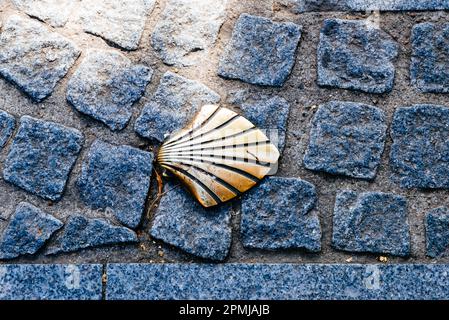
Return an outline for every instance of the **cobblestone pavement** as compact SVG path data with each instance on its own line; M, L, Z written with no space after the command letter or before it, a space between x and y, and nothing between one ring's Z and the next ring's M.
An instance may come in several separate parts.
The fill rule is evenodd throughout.
M82 263L162 263L177 262L370 264L380 262L428 264L449 262L449 14L449 1L403 1L211 0L120 0L95 1L95 9L86 0L74 1L0 0L0 263ZM154 155L167 133L182 128L205 103L219 103L238 112L262 128L276 132L281 152L280 171L243 197L212 211L203 209L174 181L166 182L164 196L148 213L146 209L156 196L156 180L152 172ZM113 289L112 298L125 294Z

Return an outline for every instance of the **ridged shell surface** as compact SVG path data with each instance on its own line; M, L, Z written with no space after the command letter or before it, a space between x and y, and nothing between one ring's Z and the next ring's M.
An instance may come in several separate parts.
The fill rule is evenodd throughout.
M220 107L216 105L205 105L187 127L172 135L164 142L159 151L158 162L161 166L171 172L181 180L204 207L214 206L238 196L258 183L264 176L276 174L279 152L275 145L271 143L265 134L248 120L229 109Z

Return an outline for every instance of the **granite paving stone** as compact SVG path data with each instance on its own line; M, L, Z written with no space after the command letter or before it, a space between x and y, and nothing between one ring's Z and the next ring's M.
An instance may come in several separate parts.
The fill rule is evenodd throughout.
M337 193L333 216L333 225L332 244L336 249L353 252L367 252L406 256L410 255L410 233L408 221L407 204L406 199L402 196L390 193L374 192L357 192L349 190L344 190Z
M95 50L91 50L81 64L69 81L67 89L67 99L77 110L98 120L104 123L112 130L121 130L126 126L132 115L133 105L144 93L146 87L152 76L152 69L142 65L134 64L127 58L123 55L115 51Z
M31 255L36 253L46 242L53 234L63 226L62 222L51 215L28 203L24 202L19 203L0 239L0 259L10 259L18 257L22 255Z
M95 140L91 147L88 155L83 163L81 175L77 183L81 200L87 205L94 209L101 209L112 213L124 225L131 228L136 228L140 223L144 209L150 185L150 181L153 167L153 154L127 145L117 146L99 140Z
M15 128L16 124L15 117L10 114L2 110L0 110L0 150L4 147L10 138Z
M163 76L157 89L148 104L145 105L135 124L135 131L141 136L156 141L161 142L170 134L184 127L190 121L203 105L208 104L217 104L220 100L220 96L202 83L180 76L168 71Z
M287 128L287 122L290 108L290 104L283 98L278 96L273 97L259 100L254 102L246 103L242 103L240 106L244 116L256 126L260 129L262 129L269 139L273 143L277 146L281 153L285 146L285 140Z
M350 102L332 101L319 107L311 122L310 139L304 158L304 164L307 169L348 176L353 178L374 179L384 149L387 126L384 113L381 109L365 104Z
M448 125L449 119L449 108L445 106L431 105L423 104L397 108L394 114L390 134L393 140L390 156L390 165L393 173L392 178L399 183L402 188L426 188L431 189L440 188L449 189L449 129Z
M449 253L449 209L446 207L440 207L430 210L425 216L426 242L426 255L433 258L437 258L443 256L447 256Z
M216 41L220 28L226 17L226 10L227 0L198 0L194 1L176 0L169 0L166 4L165 8L153 32L151 39L151 43L157 55L168 65L189 66L199 62L197 56L192 54L209 49Z
M202 258L219 261L224 260L228 254L231 244L231 234L232 232L230 224L231 214L231 205L228 203L215 208L204 209L184 188L171 183L167 183L163 192L167 192L162 198L155 212L153 220L153 224L150 231L151 236L181 249L188 253Z
M0 300L100 300L102 297L102 272L103 266L99 264L82 264L78 265L70 264L66 265L60 264L12 264L8 265L0 265Z
M280 3L290 6L294 12L298 13L320 11L371 11L375 10L386 11L409 11L432 10L442 10L449 9L449 3L445 0L279 0Z
M3 172L3 176L5 180L33 194L49 200L55 201L61 198L71 170L78 156L84 142L83 134L77 130L52 122L37 119L27 116L23 116L20 120L20 125L17 133L14 138L4 165Z
M62 232L58 233L56 237L48 247L45 252L46 255L50 255L77 251L83 249L107 245L126 244L138 242L137 236L134 231L125 227L113 225L103 219L98 218L94 219L87 218L81 215L72 215L68 220Z
M241 232L243 245L248 248L255 248L273 250L282 249L301 248L318 253L321 249L321 230L319 218L315 213L310 212L314 207L317 200L316 188L311 183L297 178L268 177L261 184L243 196L241 216Z
M292 300L355 299L364 300L449 299L449 292L447 284L448 265L400 264L385 265L371 264L294 264L280 263L274 264L109 264L107 268L108 283L106 290L106 299L111 300L130 299L128 300L161 299L190 300L196 299L203 300L217 299L222 300L270 300L275 299Z
M282 86L285 82L291 71L295 62L295 57L296 49L300 40L302 27L291 22L276 22L264 17L242 14L237 21L233 30L231 39L227 45L220 59L218 73L222 77L233 79L238 79L248 83L269 86Z
M156 0L111 0L95 1L83 0L81 8L80 18L80 22L85 32L93 34L103 38L107 41L127 50L133 50L137 49L144 29L147 17L152 11Z
M413 51L411 58L410 75L412 84L416 85L418 89L424 92L441 93L449 93L449 23L437 24L427 22L414 25L412 30L411 39Z
M318 67L318 76L317 81L320 86L325 86L362 91L369 93L383 93L392 91L395 75L395 68L393 63L398 54L398 45L393 38L368 20L357 20L325 19L320 34L320 40L317 51Z
M17 8L32 17L38 18L39 20L44 21L54 27L62 27L65 25L69 18L75 5L76 1L70 0L11 0Z
M0 75L13 83L30 97L34 102L40 102L52 93L59 80L65 76L69 69L74 63L80 54L79 50L73 42L55 32L50 31L41 23L31 19L27 19L14 15L10 15L3 24L0 35Z

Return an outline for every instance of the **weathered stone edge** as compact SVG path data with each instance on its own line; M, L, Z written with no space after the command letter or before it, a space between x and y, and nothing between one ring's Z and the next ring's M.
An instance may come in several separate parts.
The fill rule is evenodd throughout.
M103 299L116 300L217 299L254 300L258 299L317 300L353 299L386 300L397 299L401 300L424 299L449 299L449 264L392 264L388 265L374 264L192 264L83 264L79 265L65 264L10 264L0 266L0 296L2 300L98 300Z

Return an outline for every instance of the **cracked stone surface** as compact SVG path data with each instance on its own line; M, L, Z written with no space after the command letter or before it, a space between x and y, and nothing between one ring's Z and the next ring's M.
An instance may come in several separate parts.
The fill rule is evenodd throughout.
M22 202L17 207L0 239L0 259L11 259L23 255L31 255L36 253L54 233L62 227L63 223L51 215L28 203Z
M78 156L84 142L84 138L82 133L75 129L66 127L56 123L37 119L27 116L23 116L20 120L20 125L17 133L14 138L4 165L3 174L3 178L7 181L29 192L45 199L55 201L61 198L71 170Z
M231 244L231 228L230 224L231 214L231 207L228 203L216 208L204 209L184 188L179 186L175 188L175 184L166 184L163 192L167 192L162 198L153 218L153 224L150 231L152 237L159 239L188 253L206 259L220 261L225 259L228 254Z
M44 253L48 255L71 252L89 248L107 245L129 243L133 243L137 242L137 236L133 231L125 227L119 226L115 226L103 219L90 219L80 215L74 215L69 218L61 232L56 237Z
M154 158L152 153L143 151L133 147L124 145L120 146L116 146L97 139L92 145L88 155L83 164L81 175L78 181L78 186L81 200L91 208L105 210L112 213L121 223L131 228L136 228L140 223L144 209L147 196L149 190Z
M327 173L344 175L355 178L374 179L384 147L387 126L384 113L381 109L368 105L350 102L332 101L319 107L312 120L311 125L310 140L304 158L304 164L307 169L327 172Z
M11 15L4 23L0 35L0 74L5 78L13 83L33 100L37 102L40 102L51 94L59 80L66 75L69 69L74 63L79 55L80 51L73 42L56 33L51 31L39 22L29 19L25 19L16 15Z
M126 50L134 50L138 48L147 17L153 9L155 0L104 0L102 1L83 1L80 16L80 22L86 32L99 36L112 43Z
M70 0L11 0L14 4L19 10L23 11L30 16L46 22L54 27L63 27L66 23L72 11L76 1Z
M253 84L272 86L282 86L286 80L292 69L295 62L295 54L301 35L302 27L291 22L279 23L263 17L246 14L242 14L237 21L233 30L231 39L227 45L222 55L219 63L218 74L222 77L241 80Z
M163 13L155 28L151 38L151 43L157 55L168 65L175 65L186 66L198 63L197 52L209 49L215 42L217 38L218 32L226 17L226 10L227 0L198 0L194 1L174 0L169 0L166 5Z
M290 107L289 103L284 98L277 96L259 100L254 102L242 103L240 106L244 116L256 126L260 129L262 129L269 139L273 143L277 146L280 152L284 149L285 143L285 139L287 128L287 123Z
M428 257L435 258L449 255L449 209L446 207L440 207L432 210L425 214L425 218L426 240L426 253Z
M171 72L166 72L163 76L157 89L148 104L145 105L140 115L135 124L135 131L142 137L161 142L165 139L166 136L184 127L200 108L202 106L206 104L214 104L220 102L220 96L202 83L197 82L175 74Z
M344 190L337 193L333 217L333 224L332 245L337 249L354 252L364 252L381 253L402 256L408 256L410 253L410 233L407 215L407 202L405 198L400 195L377 192L359 192L348 190Z
M413 49L411 60L410 73L412 84L416 85L418 89L424 92L441 93L449 93L449 23L441 24L437 24L426 22L415 25L412 30L411 40Z
M16 122L14 116L2 110L0 110L0 150L3 148L11 136L15 128Z
M398 54L398 44L385 32L380 29L369 20L357 20L325 19L320 35L320 40L317 52L318 58L318 76L317 81L319 85L345 89L358 90L370 93L383 93L392 91L395 75L395 68L393 63Z
M390 134L393 140L390 155L390 165L393 173L392 178L404 188L428 188L432 189L439 188L449 189L449 129L448 125L449 119L449 108L445 106L431 105L414 105L409 107L401 107L397 108L393 118Z
M321 248L321 230L319 218L315 213L311 212L317 200L315 188L311 183L297 178L269 177L243 197L242 206L241 230L243 246L250 248L266 249L270 250L302 248L312 252L319 252Z
M143 93L152 76L152 69L142 65L134 64L127 58L121 54L114 51L92 50L88 54L69 81L67 91L67 99L77 110L98 120L105 124L112 130L122 130L128 123L132 115L134 103L139 100Z

